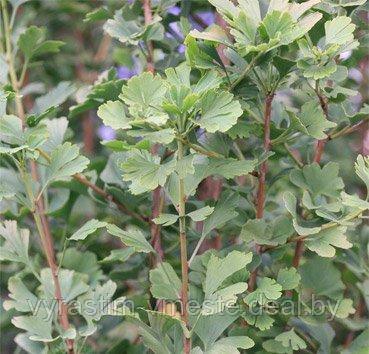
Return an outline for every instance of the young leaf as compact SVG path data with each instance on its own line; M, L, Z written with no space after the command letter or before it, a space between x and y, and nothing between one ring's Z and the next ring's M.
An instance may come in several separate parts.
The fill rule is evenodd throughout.
M46 169L45 178L45 185L47 185L54 181L59 180L64 180L70 177L75 174L83 171L88 165L89 161L86 157L79 155L79 148L75 145L67 142L55 149L51 154L50 158L50 162Z
M154 223L158 225L168 226L173 224L176 223L179 217L178 215L172 214L167 214L163 213L158 216L158 217L153 219Z
M265 305L268 301L272 300L276 300L281 297L282 293L282 286L275 281L275 280L270 278L264 277L259 280L257 284L257 289L246 296L245 301L248 305L253 305L257 303L261 305Z
M277 282L281 285L283 290L290 290L294 289L298 286L301 279L300 275L298 274L296 269L294 268L285 268L279 270L277 278Z
M175 170L176 162L175 158L169 162L164 164L160 164L160 157L152 155L148 151L135 149L129 152L128 159L122 164L123 174L123 181L131 181L130 189L133 194L139 194L148 191L153 190L160 185L164 185L168 176Z
M73 240L82 240L86 239L86 237L93 233L100 228L106 227L108 225L106 222L102 222L95 219L92 219L87 222L79 229L68 239Z
M243 113L240 103L236 100L234 100L234 96L227 92L218 92L214 90L210 90L201 98L200 107L201 116L197 123L208 132L213 133L217 131L224 132L226 131L236 124L237 120Z
M304 340L297 335L294 330L295 329L290 329L292 330L282 333L275 337L275 340L281 342L284 347L289 348L293 350L301 350L306 348L307 346Z
M165 262L163 262L158 265L158 267L150 271L150 280L151 286L150 290L153 296L158 299L165 299L174 301L180 299L181 286L181 282L174 270L170 264Z
M368 194L369 192L369 158L368 156L358 155L355 165L355 171L356 173L365 184L367 188Z
M326 45L333 44L337 44L342 45L348 42L353 41L354 37L353 33L355 29L355 25L351 22L351 18L344 16L337 16L333 20L325 22L325 29L326 37L325 39Z
M99 107L97 114L103 121L104 124L113 128L114 129L131 129L130 121L125 114L124 105L119 101L108 101Z
M199 209L194 211L187 214L193 221L197 222L205 220L209 215L211 215L214 210L214 207L205 206L205 207Z
M134 226L127 227L127 230L123 230L116 226L117 225L109 224L107 226L107 230L109 234L119 237L126 246L133 247L136 252L145 252L143 253L155 252L151 245L146 239L142 231L138 228Z
M0 223L0 234L5 240L5 241L0 248L0 260L5 260L27 264L30 262L28 253L29 241L29 230L25 229L18 229L16 221L6 220L2 223Z

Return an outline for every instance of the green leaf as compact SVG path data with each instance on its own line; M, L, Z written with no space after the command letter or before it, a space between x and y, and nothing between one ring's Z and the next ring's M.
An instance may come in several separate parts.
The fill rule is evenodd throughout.
M347 228L343 226L322 230L318 233L309 237L305 240L305 244L308 249L312 251L317 253L320 257L334 257L336 253L335 247L344 249L348 249L353 246L347 239L345 234Z
M287 111L292 121L293 127L305 134L309 135L316 139L323 139L328 136L324 133L328 128L336 127L336 123L327 120L320 106L314 101L310 101L301 106L301 111L299 115L294 114L293 112Z
M59 49L64 43L60 41L44 41L45 35L45 29L34 26L31 26L26 29L26 31L20 34L18 41L18 46L23 53L27 62L29 61L34 57L47 53L55 53L59 52Z
M44 112L48 110L52 107L57 107L66 101L69 96L73 94L76 90L76 86L74 84L67 81L62 81L55 87L48 91L48 93L42 96L36 98L35 103L32 109L32 114L39 115Z
M338 318L343 319L347 318L350 314L355 314L356 310L353 306L353 299L349 299L345 298L347 299L338 300L336 304L332 310L332 306L328 306L329 312L330 310L333 316Z
M122 164L123 174L123 181L131 181L130 189L133 194L139 194L144 192L153 190L160 185L164 185L168 176L175 170L176 162L174 158L166 164L160 164L160 157L152 155L147 150L134 150L130 151L127 160Z
M216 203L215 209L212 213L204 222L202 233L202 238L209 234L212 230L221 226L236 217L239 214L234 210L238 204L238 197L234 194L224 194L220 200Z
M338 176L339 172L339 163L330 162L322 167L321 167L316 163L304 166L301 170L293 170L290 175L291 182L303 190L308 190L314 197L321 195L329 197L339 197L344 185L342 179Z
M222 158L209 158L209 174L219 175L225 178L229 179L233 178L237 176L241 176L246 175L254 170L257 164L257 160L238 160L231 158L224 159Z
M354 37L353 33L355 29L355 25L351 21L351 17L341 16L337 16L333 20L325 22L325 30L326 36L325 41L326 45L333 44L343 45L349 42L353 41Z
M29 290L20 278L14 276L14 277L9 278L8 285L9 295L9 299L5 300L3 304L4 309L7 311L14 309L20 312L26 312L24 313L33 312L37 307L39 299L31 292ZM43 305L39 308L43 309Z
M210 90L201 98L200 107L201 116L197 123L208 132L213 133L218 131L225 132L237 123L237 119L243 114L239 101L235 100L232 94L224 91L218 92L214 90Z
M229 336L231 337L222 338L216 342L214 344L210 349L206 351L206 354L235 353L241 353L236 349L239 348L244 349L248 349L252 348L255 344L253 340L250 338L246 336Z
M179 217L178 215L172 214L168 214L162 213L164 214L161 214L156 218L153 219L154 223L158 225L168 226L173 224L176 223Z
M250 313L246 313L242 315L247 322L248 323L256 327L262 331L269 329L273 326L274 320L273 318L265 313L261 313L260 315L255 315Z
M188 155L183 158L179 160L177 160L177 164L176 165L175 170L180 178L184 178L188 175L192 175L195 173L194 162L194 155Z
M130 136L136 137L140 137L152 143L167 144L171 143L174 139L175 137L175 133L174 129L170 128L166 128L158 131L151 131L143 129L137 130L131 130L126 133Z
M359 177L365 184L367 188L368 194L369 192L369 158L368 156L358 155L355 165L355 171L356 173Z
M165 94L167 90L163 80L158 75L154 76L150 73L146 72L142 74L134 77L127 81L127 85L123 86L122 93L119 97L129 107L129 111L132 116L137 119L141 118L149 123L160 125L165 124L168 118L166 114L162 112L160 106L164 99Z
M125 247L125 248L113 250L110 252L109 256L105 257L104 259L100 261L101 263L120 262L124 262L129 259L129 257L135 253L135 249L132 247Z
M284 268L279 270L277 278L277 282L281 285L283 290L290 290L294 289L299 285L301 278L296 269L294 268Z
M275 246L281 244L285 244L288 238L293 234L294 230L290 221L287 217L282 216L275 218L267 223L264 219L249 219L245 225L243 225L240 236L245 242L249 242L253 240L258 244L263 245L268 245Z
M226 279L236 272L242 269L245 269L246 265L250 263L252 259L252 253L247 253L247 254L237 251L232 251L224 258L219 258L212 254L207 265L206 278L205 277L204 289L205 297L208 297L218 290L218 289ZM247 287L243 289L246 290Z
M339 300L341 298L342 292L345 287L341 279L341 275L339 271L333 264L331 260L317 256L311 258L305 263L300 267L300 273L302 281L302 284L305 288L310 289L317 295L322 295L326 296L330 298Z
M58 273L58 277L60 285L61 291L62 299L67 303L71 301L80 295L88 291L90 287L83 281L85 280L82 274L66 269L60 269ZM48 298L54 298L55 294L55 287L53 277L50 268L45 268L41 270L41 280L42 284L41 288Z
M115 225L111 224L107 224L107 230L109 234L119 237L126 246L133 247L136 252L145 252L143 253L155 252L151 245L146 239L144 233L138 228L132 225L128 226L126 230L121 229Z
M18 229L16 221L6 220L2 223L0 223L0 234L5 240L5 241L0 248L0 261L6 260L14 262L18 262L26 264L30 264L28 252L29 242L29 229Z
M165 299L174 301L180 299L181 287L181 282L176 273L170 264L165 262L163 262L158 265L158 267L150 271L150 280L151 286L150 290L153 296L158 299Z
M187 214L193 221L198 222L205 220L209 215L211 215L214 210L214 207L204 206L206 207L201 208Z
M284 347L289 348L293 350L301 350L306 348L307 346L304 340L297 335L294 330L295 329L290 329L292 330L282 333L275 337L275 340L281 342Z
M109 10L105 7L100 7L96 9L87 13L84 18L83 21L89 23L97 21L108 20L110 16L110 14Z
M282 285L278 284L275 280L267 277L262 277L264 278L259 279L257 283L257 289L249 294L245 297L245 302L249 305L257 304L258 303L261 305L265 305L268 301L272 300L276 300L281 297L282 293Z
M86 157L79 155L79 148L75 145L67 142L58 147L51 153L50 158L50 162L46 169L45 178L45 186L56 180L63 180L67 179L73 175L81 172L86 168L89 163L89 161Z
M94 219L87 221L80 229L79 229L68 239L73 240L82 240L86 239L86 237L95 232L95 231L108 225L106 222L102 222L98 220Z
M104 124L113 128L114 129L131 129L130 121L125 114L124 105L119 101L108 101L99 107L97 114L103 121Z

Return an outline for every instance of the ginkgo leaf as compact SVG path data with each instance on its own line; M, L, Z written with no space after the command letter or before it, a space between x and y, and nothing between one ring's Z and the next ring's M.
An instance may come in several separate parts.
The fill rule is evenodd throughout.
M300 188L304 190L308 190L314 196L322 195L330 197L339 197L342 190L344 186L342 179L338 176L339 172L339 164L332 162L330 162L322 167L321 167L316 163L304 166L301 170L293 170L290 175L291 182Z
M159 108L164 98L167 89L162 79L158 75L154 76L150 73L145 72L138 76L131 78L122 89L122 93L119 97L129 107L129 111L134 118L141 118L158 125L164 124L168 118Z
M306 288L312 290L314 294L324 296L338 300L342 298L342 292L345 287L341 279L340 271L336 268L331 260L317 255L308 259L304 264L300 266L299 271L300 272L302 285Z
M322 230L318 233L309 237L305 241L306 247L312 251L315 252L322 257L333 257L336 253L335 247L345 249L349 249L354 245L347 240L346 233L347 228L343 226Z
M134 226L130 226L125 230L121 229L115 225L111 224L107 224L107 230L109 234L119 237L126 246L133 247L136 252L143 252L147 253L151 252L155 252L151 245L146 239L144 233L138 228Z
M326 36L325 41L326 45L335 44L342 45L355 39L353 33L355 29L355 25L351 22L351 18L344 16L337 16L333 20L325 22L325 30Z
M214 207L205 206L205 207L199 209L194 211L187 214L193 221L197 222L205 220L209 215L211 215L214 210Z
M282 285L278 284L275 280L267 277L264 277L257 281L257 289L249 294L245 297L245 301L248 305L252 305L256 304L265 305L268 301L272 300L276 300L281 297L282 293Z
M226 131L236 124L237 120L243 113L239 101L235 100L233 95L227 92L218 92L210 89L202 98L200 102L200 112L201 116L197 123L208 132L213 133L217 131L224 132Z
M368 194L369 192L369 158L368 156L358 155L355 165L355 171L356 173L359 177L365 184L367 188Z
M153 296L158 299L176 300L180 299L181 287L181 282L179 278L170 264L165 262L163 262L158 265L158 267L150 271L150 280L151 286L150 290Z
M86 237L95 232L97 229L105 227L108 225L106 222L102 222L98 220L94 219L87 221L80 229L79 229L68 239L73 240L82 240L86 239Z
M252 257L252 253L247 254L237 251L233 251L224 258L219 258L212 254L207 265L206 277L204 285L205 298L214 293L222 284L227 278L239 270L245 268L247 264L251 263Z
M12 220L6 220L1 224L0 222L0 234L5 240L5 241L0 248L0 260L5 260L27 264L30 262L28 253L29 241L29 230L25 229L19 229L17 226L17 222Z
M175 170L180 178L184 178L188 175L192 175L195 173L194 162L194 155L188 155L183 158L178 160L177 161L175 169Z
M124 105L119 101L108 101L99 107L97 114L103 121L104 124L113 128L114 129L131 129L130 121L125 114Z
M348 298L344 299L338 300L334 307L328 306L329 311L336 317L341 319L345 319L346 318L351 314L355 314L356 310L353 306L353 300L351 299L346 299Z
M90 161L85 157L80 155L78 146L70 144L69 141L58 147L51 153L49 165L46 167L45 180L45 185L47 185L54 181L59 180L64 180L68 178L77 173L81 172L86 168Z
M224 159L220 158L209 158L209 169L210 169L209 173L222 176L228 179L238 176L246 175L254 170L257 164L257 160L238 160L231 158Z
M279 270L277 278L277 282L281 285L283 290L289 290L294 289L298 286L301 279L300 275L297 272L296 268L284 268Z
M153 219L154 223L159 225L168 226L173 224L176 223L179 217L180 216L173 214L169 214L163 213L158 216L158 217Z
M214 344L210 349L206 351L206 354L232 353L238 353L240 352L236 349L239 348L244 349L248 349L252 348L255 344L253 340L250 338L246 336L229 336L231 337L222 338L216 342Z
M299 114L297 115L290 111L287 111L292 121L293 126L298 130L306 134L311 136L316 139L323 139L327 137L325 131L329 128L335 127L337 124L326 119L321 108L317 103L313 101L309 101L302 106Z
M293 350L301 350L306 348L307 346L304 340L295 333L294 329L290 329L292 330L282 333L275 337L275 340L281 342L284 347L289 348Z
M176 165L176 161L175 159L163 164L160 163L160 157L152 155L148 151L135 149L130 151L127 160L122 164L123 176L123 181L131 181L130 189L133 194L139 194L148 191L153 190L160 185L164 185L168 176L175 170Z
M204 237L210 233L214 229L235 218L239 214L234 210L238 203L238 197L234 194L225 194L218 202L215 207L215 209L209 217L205 221L203 227L202 233L202 237Z
M287 240L294 232L294 230L291 221L285 216L275 218L268 222L262 219L251 219L247 221L245 225L243 225L240 236L244 241L248 242L254 240L257 244L264 245L273 245L284 244Z
M126 133L130 136L143 138L151 143L169 144L170 143L175 139L175 133L174 129L170 128L165 128L167 129L163 129L156 131L151 131L142 129L129 131Z
M249 324L254 326L263 331L270 329L272 327L275 320L270 316L267 313L263 312L259 315L260 314L256 315L252 313L246 312L248 313L243 314L243 317Z

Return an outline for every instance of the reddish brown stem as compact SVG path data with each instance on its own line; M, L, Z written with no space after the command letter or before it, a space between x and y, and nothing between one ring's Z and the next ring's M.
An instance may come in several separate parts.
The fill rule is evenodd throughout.
M264 161L261 165L259 170L258 177L258 186L256 204L256 219L262 219L264 215L264 211L266 195L266 176L268 169L268 162ZM271 145L270 134L270 124L271 120L272 104L274 97L274 92L267 94L265 99L264 118L264 140L263 145L265 153L269 153ZM253 291L255 287L256 283L257 273L257 268L251 273L249 281L248 286L249 291ZM256 249L257 253L260 253L261 249L260 245L256 245Z
M91 188L94 192L102 197L108 201L113 203L117 206L119 210L128 215L138 220L147 223L149 219L137 213L130 210L124 205L121 203L113 196L104 190L94 184L87 179L84 175L80 174L76 174L72 177L89 188Z
M153 45L151 41L147 41L146 46L147 44L147 55L146 59L147 63L147 70L152 73L154 73L155 69L154 70L153 51ZM143 5L144 17L145 25L149 25L152 21L151 2L151 1L152 0L143 0Z

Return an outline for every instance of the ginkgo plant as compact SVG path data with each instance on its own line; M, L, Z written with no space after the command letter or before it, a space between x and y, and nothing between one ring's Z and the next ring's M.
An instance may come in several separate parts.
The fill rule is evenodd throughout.
M141 73L122 79L114 68L104 71L93 84L77 89L80 84L64 81L40 96L37 82L29 84L29 77L39 77L40 61L63 55L64 42L48 39L48 29L26 24L33 1L1 0L0 143L1 162L0 203L2 213L0 258L6 270L7 292L2 303L18 348L28 353L139 352L162 354L269 353L359 353L368 351L368 262L369 158L363 153L342 162L338 151L329 151L336 142L361 129L367 129L368 105L355 105L356 89L349 77L350 64L342 59L346 53L359 53L365 42L365 29L361 20L364 1L305 1L211 0L203 3L169 0L127 2L76 7L77 14L85 11L85 26L99 24L104 34L101 50L106 51L106 38L115 40L114 60L127 63ZM113 137L101 140L101 148L87 158L80 151L77 119L88 112L95 112L100 124L111 129ZM205 8L216 12L216 23L206 28L198 13ZM76 100L67 111L66 100ZM182 40L186 47L184 54L179 50ZM217 191L208 194L207 185Z

